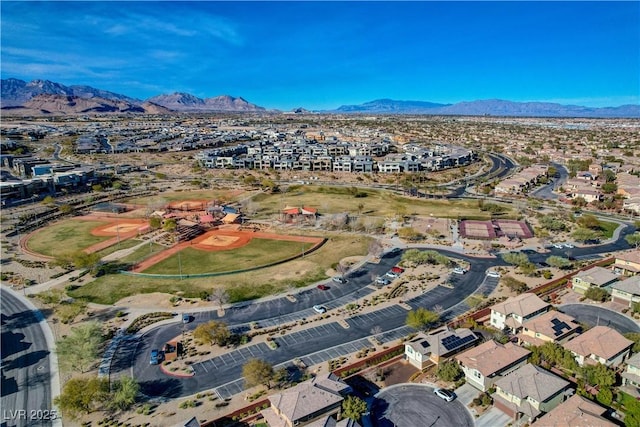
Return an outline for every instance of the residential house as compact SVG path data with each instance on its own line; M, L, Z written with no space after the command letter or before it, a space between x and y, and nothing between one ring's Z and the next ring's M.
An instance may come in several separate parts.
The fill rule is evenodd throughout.
M634 342L627 339L615 330L605 326L596 326L564 344L564 348L571 351L579 365L601 363L607 366L616 366L625 361L629 355Z
M549 412L565 400L566 393L570 386L569 382L541 368L529 363L499 379L495 383L496 392L492 396L495 407L516 420L524 419L530 423L544 413Z
M534 422L531 427L619 427L617 424L603 417L603 415L609 410L601 406L596 403L576 394L557 406Z
M475 345L479 339L471 330L464 328L459 328L454 331L448 330L441 331L431 335L420 333L413 339L405 343L405 358L413 365L420 369L423 369L433 364L437 364L442 359L450 356Z
M632 277L615 283L612 287L612 292L611 293L613 302L624 305L627 307L632 308L634 303L640 303L640 275Z
M490 325L500 330L508 330L516 334L522 328L523 322L545 313L551 308L550 304L545 302L536 295L531 293L524 293L517 296L508 298L508 299L491 307Z
M612 267L612 271L617 274L627 276L632 276L637 275L640 271L640 250L636 249L633 250L616 254L614 263Z
M482 391L485 391L492 387L493 383L502 376L506 375L524 365L531 352L510 342L504 345L491 340L454 357L456 358L465 374L466 380L469 384Z
M522 332L518 336L519 341L527 345L541 345L547 342L555 342L559 343L564 342L580 332L581 326L574 318L566 314L553 310L551 310L541 315L526 321L523 324Z
M624 386L632 386L640 389L640 353L637 353L632 356L626 361L626 370L621 374L622 380Z
M583 294L590 288L593 287L602 288L609 287L619 279L611 270L599 266L595 266L584 271L580 271L573 276L572 281L572 289L578 293Z
M332 373L323 376L319 376L276 394L269 396L271 406L260 412L270 427L282 427L305 426L317 420L324 419L339 412L345 395L351 392L351 388Z

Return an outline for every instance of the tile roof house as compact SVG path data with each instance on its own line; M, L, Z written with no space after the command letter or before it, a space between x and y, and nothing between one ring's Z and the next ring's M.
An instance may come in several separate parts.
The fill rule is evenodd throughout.
M636 275L640 273L640 250L636 249L629 251L616 254L614 263L612 267L612 270L614 273L626 276L632 276Z
M595 266L584 271L580 271L573 276L572 281L572 286L573 290L583 295L589 288L594 287L603 288L611 285L618 280L618 276L614 274L611 270L599 266Z
M564 342L574 335L580 332L581 326L573 317L558 311L551 310L539 316L524 322L522 331L518 336L519 342L531 345L541 345L547 342Z
M630 354L630 350L633 345L633 341L627 339L615 330L605 326L596 326L564 344L564 348L571 351L579 365L601 363L607 366L616 366L625 361Z
M640 353L636 353L626 361L626 370L621 374L623 383L623 385L628 386L640 387Z
M271 407L260 412L270 427L284 427L303 426L317 420L322 419L339 412L345 395L351 391L350 387L333 374L319 376L269 397Z
M571 397L541 417L532 424L532 427L585 427L589 426L598 427L616 427L619 425L603 417L603 415L609 410L601 406L596 403L576 394Z
M480 339L470 330L465 328L460 328L453 331L447 329L431 335L420 333L413 339L405 343L405 357L410 363L421 370L434 363L437 364L442 358L446 358L467 348L474 346Z
M531 364L527 364L499 379L495 383L496 392L491 396L494 400L494 406L514 419L520 419L524 418L530 423L542 414L550 411L564 401L566 393L570 386L569 382L541 368Z
M612 301L615 303L622 304L630 308L632 307L634 303L640 303L640 275L634 276L618 282L612 285Z
M508 298L508 299L491 307L490 325L500 330L509 330L515 333L519 331L522 327L523 322L545 313L551 308L550 304L545 302L536 295L531 293L524 293L517 296Z
M459 363L465 374L467 382L481 391L485 391L490 388L496 380L525 364L527 359L531 352L512 343L508 343L503 345L491 340L454 357Z

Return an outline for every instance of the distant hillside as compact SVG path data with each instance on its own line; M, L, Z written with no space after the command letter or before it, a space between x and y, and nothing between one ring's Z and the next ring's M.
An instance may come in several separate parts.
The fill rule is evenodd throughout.
M103 108L107 112L123 111L132 112L147 112L151 114L168 114L172 112L218 112L222 111L237 112L247 112L266 111L265 108L250 103L240 97L233 97L226 95L203 99L184 93L176 93L168 95L160 95L143 101L123 95L87 86L79 85L67 86L46 80L35 80L28 82L18 79L10 78L1 80L1 92L0 105L5 111L50 110L66 114L73 114L78 112L79 105L84 105L80 99L95 99L93 106L85 105L88 109L94 108L98 109ZM36 99L39 95L55 95L79 99L69 102L59 99L55 100L46 98ZM104 101L124 102L131 105L105 103Z
M11 78L1 80L1 91L0 106L4 107L17 106L21 106L34 97L43 94L49 94L69 96L73 96L81 98L91 98L96 97L109 100L123 101L135 104L140 102L139 100L115 93L80 85L68 86L46 80L34 80L30 82L26 82L18 79Z
M98 97L86 98L82 98L75 96L52 94L39 94L24 102L22 106L2 107L2 113L6 115L27 114L32 115L53 114L57 115L78 114L107 113L133 113L166 114L171 112L165 108L151 103L135 104L126 101L105 99Z
M334 110L335 112L354 113L362 113L415 114L430 114L433 109L450 105L419 101L400 101L388 99L380 99L357 105L344 105Z
M326 112L339 113L367 113L390 114L427 114L431 115L508 116L533 117L574 117L597 118L633 118L640 117L640 105L626 105L615 107L596 108L572 105L564 105L555 103L535 102L517 102L495 99L456 103L447 105L416 101L397 101L384 99L369 102L359 105L348 105Z
M265 108L250 103L240 97L236 98L227 95L223 95L211 98L202 99L186 93L176 93L170 94L163 94L148 99L147 101L166 107L174 111L185 112L229 111L240 112L266 111Z

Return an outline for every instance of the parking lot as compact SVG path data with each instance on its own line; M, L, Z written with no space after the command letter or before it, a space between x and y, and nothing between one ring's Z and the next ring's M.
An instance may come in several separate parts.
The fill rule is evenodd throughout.
M264 355L271 351L265 343L261 343L241 348L224 354L202 362L198 363L192 365L196 375L217 370L224 370L230 367L236 367L244 364L248 360L254 358L264 359Z
M332 322L315 327L291 333L281 337L276 338L275 340L278 345L285 348L294 345L307 342L323 337L331 335L339 335L345 329L336 322Z
M388 323L388 318L406 318L408 311L397 304L378 310L362 314L346 319L344 320L352 327L356 327L370 330L377 326L378 326L384 329L385 324Z

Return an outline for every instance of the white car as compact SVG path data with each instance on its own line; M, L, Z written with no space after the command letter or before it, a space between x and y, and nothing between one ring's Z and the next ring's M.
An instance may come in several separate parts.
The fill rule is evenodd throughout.
M552 245L554 248L561 249L565 247L560 243L555 243Z
M314 305L313 308L314 311L321 314L326 312L327 310L324 306L320 305Z
M458 274L465 274L466 272L466 270L460 267L455 267L452 271L453 273Z
M386 273L385 276L391 279L395 279L395 278L399 277L399 275L391 271L390 271Z
M565 243L562 245L566 248L575 248L575 246L573 244L569 243Z
M448 390L444 389L443 389L438 388L434 389L434 394L448 402L449 402L453 401L455 397L454 393Z
M382 285L387 285L391 282L386 278L384 277L380 277L376 279L376 283Z
M489 277L496 278L500 278L500 274L498 272L491 270L490 270L486 272L486 275Z

